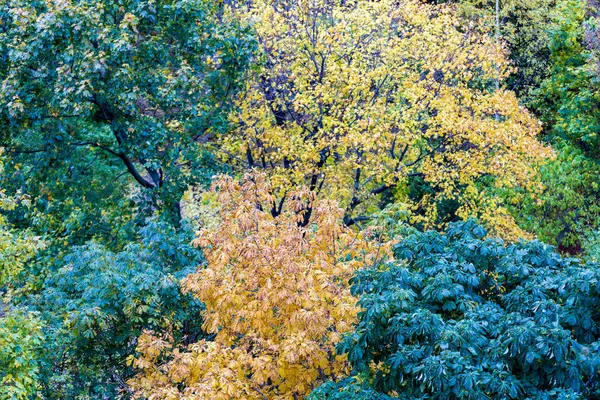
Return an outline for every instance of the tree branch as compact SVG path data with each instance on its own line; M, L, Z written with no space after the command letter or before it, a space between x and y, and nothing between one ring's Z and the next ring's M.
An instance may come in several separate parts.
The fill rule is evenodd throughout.
M155 188L156 186L152 183L151 183L141 176L142 175L138 172L133 163L125 154L121 153L113 153L123 161L129 172L139 184L146 188Z
M374 218L365 216L359 216L352 218L348 216L345 216L344 219L344 224L348 227L349 227L358 223L359 222L372 220Z

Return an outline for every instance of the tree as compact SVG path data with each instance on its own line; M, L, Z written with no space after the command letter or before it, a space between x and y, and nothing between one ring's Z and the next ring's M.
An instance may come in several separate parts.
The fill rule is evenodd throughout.
M32 313L28 314L18 310L12 310L4 316L4 310L0 310L0 397L4 399L27 400L37 395L39 388L40 366L38 362L38 356L41 350L44 339L41 321Z
M334 2L322 0L314 2L253 2L248 12L254 20L263 58L261 67L249 73L246 89L239 97L239 112L232 117L237 133L224 138L222 148L227 160L241 168L266 170L272 178L276 198L271 209L276 216L294 186L305 185L322 197L336 198L345 211L345 223L351 225L366 219L382 193L394 191L400 196L411 179L422 177L435 191L414 204L430 222L437 219L435 200L443 197L457 200L459 216L487 215L492 224L508 215L503 208L478 198L487 196L476 183L484 177L490 177L494 185L536 187L534 164L551 153L535 140L540 125L518 102L514 94L504 89L496 90L495 80L505 78L509 72L503 48L495 43L484 28L462 23L450 6L434 6L415 1L380 1ZM517 235L521 234L512 222L502 229Z
M188 184L197 180L203 159L203 143L225 131L231 96L236 91L240 74L249 63L254 44L248 29L233 18L226 6L205 0L115 1L80 0L69 2L3 0L0 4L0 110L1 142L15 158L14 164L47 168L62 168L65 178L74 174L93 175L93 171L113 167L111 181L119 176L113 166L119 165L120 172L128 173L141 188L151 189L150 198L160 195L171 211Z
M596 228L598 197L599 193L595 178L598 172L599 144L597 133L600 122L598 107L600 100L597 81L599 74L595 63L593 9L584 0L560 0L549 15L552 21L548 28L549 69L539 88L535 93L535 100L531 104L537 110L545 124L546 138L558 149L558 159L547 163L540 169L545 190L535 197L524 195L513 196L512 211L523 228L535 234L541 239L557 246L560 251L575 254L594 252L589 237Z
M479 24L487 24L493 29L490 33L506 44L510 61L515 66L506 82L506 86L517 94L520 101L530 107L534 104L538 94L538 90L543 80L548 77L552 65L550 59L550 31L554 25L553 16L561 0L461 0L456 2L459 15L464 18L470 19ZM533 108L536 113L544 111ZM496 13L496 3L499 7Z
M273 200L270 184L264 175L245 176L239 183L229 178L222 178L215 184L220 206L220 226L216 229L202 232L196 243L204 248L208 264L185 279L184 288L205 304L204 329L213 336L213 340L201 340L183 349L174 346L158 333L146 332L138 341L138 356L131 361L141 373L129 382L137 396L158 399L189 397L200 399L294 399L303 397L326 378L338 375L347 370L346 357L335 355L335 345L342 334L350 329L357 311L355 298L349 294L347 282L356 266L364 262L364 246L361 238L340 223L343 213L332 201L310 200L313 214L310 226L300 226L304 203L315 196L306 191L294 192L278 216L274 217L269 210Z
M14 209L17 198L6 193L5 189L0 186L0 398L20 400L26 400L36 393L38 388L39 368L37 358L43 339L43 335L41 331L41 321L32 313L27 313L14 308L8 303L9 297L4 295L13 288L16 278L22 271L28 261L43 244L39 239L31 236L28 232L19 232L9 225L3 213ZM3 149L0 147L0 175L3 175Z
M600 158L599 143L597 132L600 125L600 115L597 110L600 99L598 91L597 80L593 73L593 60L591 52L585 47L585 22L587 18L587 3L579 0L564 0L559 3L557 11L554 16L554 26L551 32L551 44L550 44L552 68L548 77L542 84L540 96L536 107L545 111L541 116L544 122L550 127L549 131L550 137L556 140L565 140L585 151L587 155L596 159Z
M586 156L585 152L567 142L557 145L557 159L549 162L541 167L541 179L545 189L537 196L524 195L516 197L514 203L508 207L516 218L519 225L529 232L533 233L542 241L557 246L559 251L573 255L586 254L594 251L593 246L586 245L589 235L598 228L598 223L600 215L600 188L597 181L600 167L593 159Z
M165 329L171 332L174 343L190 343L203 335L200 315L203 305L190 295L182 293L180 281L204 262L201 251L191 246L193 234L189 228L177 230L163 222L151 221L138 232L137 240L128 244L120 251L113 251L98 243L92 241L83 246L69 247L70 252L50 265L41 289L36 292L27 292L25 298L18 299L20 304L38 312L46 326L46 345L37 354L42 366L37 381L40 385L40 393L47 399L76 398L81 395L90 398L129 398L126 382L135 372L125 364L127 356L134 352L137 337L146 329Z
M337 347L340 354L347 354L356 375L339 383L328 383L311 395L313 399L361 399L371 393L383 398L406 399L589 399L600 396L600 383L597 372L600 365L599 269L597 264L583 263L576 259L563 258L549 246L537 241L521 242L507 246L499 239L485 238L486 231L472 221L450 224L445 233L418 232L402 240L394 249L394 258L375 267L358 271L352 282L352 293L360 297L359 322L353 332L345 336ZM348 397L336 397L340 393L347 393Z

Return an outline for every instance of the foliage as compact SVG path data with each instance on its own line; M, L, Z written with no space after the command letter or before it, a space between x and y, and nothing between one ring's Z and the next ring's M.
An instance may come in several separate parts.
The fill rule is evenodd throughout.
M263 56L261 67L248 73L246 89L239 101L239 112L232 116L237 134L225 137L223 147L227 160L241 168L264 169L270 174L275 188L275 216L293 187L304 184L324 198L336 198L346 210L345 221L348 225L361 221L377 208L373 198L393 187L406 185L409 178L421 175L434 189L434 194L423 198L412 207L426 210L424 218L430 222L439 219L435 201L444 197L459 201L458 216L481 215L509 237L521 234L514 222L495 224L496 220L510 218L502 207L478 188L477 182L488 175L497 186L519 186L535 190L537 184L534 164L550 154L549 150L535 140L540 125L519 103L513 93L504 89L496 90L496 79L504 79L509 72L504 49L489 36L486 29L462 22L449 6L433 6L410 0L335 2L320 0L311 2L253 2L248 11L254 21Z
M43 343L42 324L35 315L21 312L17 310L10 310L8 314L3 316L4 310L0 310L0 398L9 400L29 400L38 393L40 372L37 359Z
M600 399L600 218L598 178L600 171L600 0L39 0L0 0L0 399L152 399L336 400L449 399ZM549 245L525 239L535 236L587 261L562 257Z
M551 127L550 134L554 137L561 138L584 150L589 157L600 158L598 137L597 132L600 125L600 116L598 112L599 94L590 63L590 53L586 47L584 41L586 13L586 2L578 0L562 0L555 16L555 27L551 33L551 57L552 67L550 76L544 81L540 90L541 95L536 108L543 110L542 119Z
M139 211L139 203L131 193L131 186L124 178L114 180L121 168L103 155L76 148L67 158L62 152L39 154L32 158L31 163L18 157L10 156L7 164L6 175L0 177L0 183L9 188L17 188L30 200L28 204L18 203L14 210L7 214L8 219L17 227L30 229L38 235L44 236L50 245L59 245L58 249L50 247L47 251L53 255L58 250L68 251L68 246L81 245L92 239L114 246L122 242L123 236L131 236L136 221L133 216ZM90 168L93 164L94 171L90 174ZM102 161L107 161L107 165L102 165Z
M538 196L523 195L511 208L521 226L528 231L534 233L543 241L557 246L560 251L576 254L586 250L584 243L591 232L597 229L600 218L600 188L596 179L600 173L600 165L592 159L588 158L581 150L570 145L564 144L559 148L557 159L550 161L541 167L541 179L546 189ZM589 250L593 249L588 245Z
M462 0L458 2L457 10L461 16L474 20L478 23L487 23L492 29L491 33L507 44L510 61L515 66L507 80L507 86L517 94L522 103L532 105L538 96L537 92L542 82L548 75L552 65L550 58L550 44L551 40L549 32L554 25L553 16L561 0L499 0L498 21L496 21L496 9L494 0Z
M141 373L130 382L137 395L158 399L183 398L210 399L294 399L303 396L328 377L335 376L347 370L345 356L335 356L334 347L342 334L350 329L357 311L355 298L350 295L347 283L351 273L364 259L362 239L339 223L344 213L331 201L311 200L313 215L311 226L301 226L304 202L313 195L307 191L291 193L291 199L276 218L269 211L273 200L270 184L264 175L245 176L239 183L229 178L222 178L215 184L220 206L220 224L218 228L202 232L196 243L204 248L208 265L185 279L184 287L205 304L204 327L215 339L200 341L180 350L156 334L147 331L139 340L138 348L139 356L132 361Z
M45 366L40 381L43 386L44 398L113 398L126 387L124 383L134 372L126 366L126 357L134 351L136 338L146 329L170 329L176 342L193 341L202 332L198 323L202 305L190 296L182 293L179 281L204 261L201 252L190 245L192 234L185 230L179 232L164 223L152 222L140 230L138 241L128 244L122 251L115 253L92 241L84 246L70 248L72 252L57 262L58 268L52 268L40 294L29 294L25 303L41 312L48 325L47 332L48 339L42 359Z
M182 293L178 281L201 262L200 252L189 247L190 237L180 225L179 200L187 185L208 180L215 162L204 149L204 143L226 130L231 96L238 90L240 73L248 66L255 45L249 29L234 17L224 5L203 0L117 1L35 1L0 0L0 144L6 147L6 171L0 175L0 186L19 193L27 201L12 202L5 214L12 226L5 231L4 218L0 225L0 286L10 281L14 304L40 311L48 339L38 357L40 385L44 398L115 398L132 373L124 362L136 345L135 340L144 329L172 329L175 341L195 340L200 333L200 302ZM24 267L22 254L32 255L38 249L17 238L26 236L27 228L44 237L49 246ZM149 214L166 214L177 227L177 231L161 222L143 227Z
M118 1L41 1L3 0L0 4L0 75L2 82L0 89L0 140L16 157L14 162L40 173L46 168L59 167L66 178L79 177L82 185L97 170L101 171L104 181L101 186L110 186L110 181L120 176L117 171L127 174L142 188L153 189L147 196L153 199L154 206L163 204L154 197L159 196L166 202L165 208L172 207L188 184L197 180L203 171L203 143L226 130L231 95L236 91L240 74L250 61L255 42L246 27L241 25L221 3L202 0ZM65 188L57 185L51 197ZM35 179L28 179L29 184L35 185Z
M309 400L391 400L394 398L382 393L376 391L366 385L363 385L356 381L356 379L351 377L335 382L330 381L325 383L310 394L307 398Z
M395 259L376 267L359 270L352 282L352 293L360 297L359 322L353 333L345 336L338 346L340 354L347 354L357 376L344 391L348 393L372 390L400 399L588 399L600 396L600 389L597 371L600 366L599 315L600 294L598 265L582 263L575 259L563 258L550 247L537 241L523 242L507 246L497 239L485 239L486 231L472 221L450 224L445 233L421 232L408 237L394 248ZM330 383L315 394L319 398L336 398L340 386Z
M33 237L26 232L19 232L7 223L6 219L2 213L14 209L16 200L14 196L10 196L0 186L0 398L4 399L25 400L36 394L38 386L39 368L36 362L38 353L44 337L41 332L41 322L32 314L25 313L11 308L5 303L9 298L3 298L4 292L12 286L15 278L24 268L27 262L42 244L38 239ZM0 176L3 172L3 149L0 147Z
M559 246L559 250L572 254L595 252L588 238L597 227L598 205L598 188L596 180L599 158L597 133L600 122L597 74L594 62L592 40L594 36L593 26L589 20L591 7L584 0L560 0L551 14L553 22L549 27L550 70L536 94L536 101L532 104L539 112L546 125L547 137L559 148L558 160L550 161L541 168L542 181L546 189L536 197L524 195L510 207L522 227L536 234L540 239Z
M583 241L583 247L586 252L585 254L586 258L598 263L600 263L600 230L596 230L588 233Z
M3 213L11 210L15 208L17 199L13 196L9 196L4 189L0 185L0 289L11 283L18 274L24 269L25 263L35 252L38 249L42 247L42 243L38 239L33 237L26 232L20 232L14 229L7 221ZM0 175L4 174L3 155L3 149L0 147Z

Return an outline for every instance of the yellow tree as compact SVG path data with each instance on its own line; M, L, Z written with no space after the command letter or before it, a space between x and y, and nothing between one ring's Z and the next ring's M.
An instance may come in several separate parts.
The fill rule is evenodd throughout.
M404 188L411 177L422 177L437 195L420 200L419 209L426 210L429 221L436 218L435 201L440 198L452 199L460 203L459 216L477 216L508 235L520 233L506 212L478 184L483 178L497 186L536 187L535 163L551 153L535 139L540 127L538 121L521 106L513 93L504 89L496 90L496 78L504 79L510 73L504 50L483 27L460 22L451 6L428 5L416 0L346 1L318 0L258 0L242 12L249 13L259 38L263 56L260 66L249 75L246 89L238 102L239 110L232 118L236 128L236 133L223 139L221 149L226 158L240 167L267 170L273 181L275 198L271 210L277 216L292 187L304 184L321 197L337 199L345 210L345 221L348 226L361 220L374 207L373 199L391 189ZM307 206L306 222L312 214Z
M215 335L213 340L194 343L183 351L172 349L168 341L149 332L140 337L137 349L140 355L131 361L141 372L130 384L138 396L153 399L300 399L325 379L348 371L345 357L336 355L335 346L343 333L350 330L357 313L356 299L350 294L347 281L358 264L363 265L366 252L363 239L340 223L344 212L332 201L318 201L307 191L294 192L277 217L268 210L273 201L271 186L263 175L245 177L240 184L230 178L220 179L215 185L220 206L220 223L217 228L203 231L196 243L205 249L208 265L185 279L184 287L206 304L204 330ZM307 200L313 209L310 226L300 225Z

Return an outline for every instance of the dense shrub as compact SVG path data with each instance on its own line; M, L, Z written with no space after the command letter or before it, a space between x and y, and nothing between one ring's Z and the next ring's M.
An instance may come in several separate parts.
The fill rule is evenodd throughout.
M20 310L9 310L5 315L4 305L0 301L0 399L23 400L29 399L38 392L40 369L36 359L44 340L39 319L32 313L25 313Z
M43 367L41 381L44 398L73 398L77 395L87 398L115 398L126 389L124 382L133 372L126 364L127 355L134 353L137 338L144 329L168 329L179 342L195 340L201 332L201 303L189 295L183 294L179 282L181 278L194 271L203 261L202 252L190 245L194 233L187 229L175 230L170 225L159 222L151 222L138 232L138 242L132 242L119 252L114 252L97 243L90 242L84 246L73 247L71 253L57 261L58 268L53 268L40 293L30 296L26 303L32 308L40 311L47 325L46 332L47 339L44 353L38 356Z
M500 240L485 238L486 231L473 221L451 224L445 233L431 232L413 234L395 246L395 259L384 265L359 271L352 282L352 292L360 298L361 311L357 328L338 345L338 352L347 353L356 375L343 382L325 384L311 395L315 399L363 399L386 395L401 399L590 399L600 397L600 387L597 370L600 366L599 341L600 272L596 264L584 264L575 259L563 258L550 247L537 241L525 242L507 246Z

